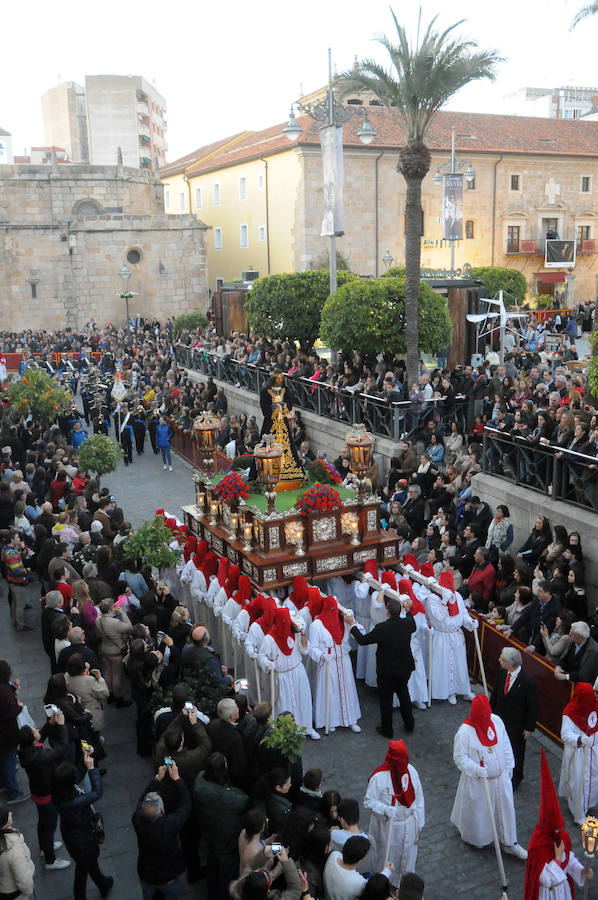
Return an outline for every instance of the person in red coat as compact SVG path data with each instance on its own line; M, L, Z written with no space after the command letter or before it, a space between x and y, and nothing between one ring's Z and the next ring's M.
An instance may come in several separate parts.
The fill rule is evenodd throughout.
M471 600L472 605L478 610L484 612L488 612L489 602L493 599L496 580L496 571L488 559L488 550L480 546L474 554L474 566L468 578L464 582L464 587Z

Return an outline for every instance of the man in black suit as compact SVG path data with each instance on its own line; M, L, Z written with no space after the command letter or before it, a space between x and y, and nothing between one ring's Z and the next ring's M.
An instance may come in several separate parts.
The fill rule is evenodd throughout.
M211 721L206 730L211 742L213 752L219 752L225 756L231 781L234 785L243 789L246 785L248 774L247 758L242 734L236 726L239 716L239 709L234 699L230 698L223 698L217 705L217 719Z
M69 631L68 638L71 643L60 651L57 662L57 672L66 672L68 661L73 654L78 653L83 657L84 662L89 663L89 670L95 669L102 670L99 658L95 652L86 646L85 641L85 633L82 627L76 626Z
M425 526L425 502L421 496L421 486L414 484L410 484L408 492L408 498L403 507L403 513L410 528L410 535L411 539L422 534Z
M513 790L517 788L523 778L523 770L527 738L535 730L538 708L538 690L536 680L522 668L522 655L515 647L504 647L499 657L500 668L490 698L492 712L498 715L503 721L512 746L515 762L512 778Z
M415 668L410 642L412 633L416 630L415 622L410 612L410 602L405 604L406 616L401 616L403 608L399 601L391 598L388 602L386 621L375 626L373 630L363 635L350 616L346 620L351 626L351 634L360 646L377 644L376 664L381 723L377 730L381 735L389 739L393 737L392 722L392 707L394 692L398 696L401 714L406 731L411 733L414 728L414 721L411 702L407 686L412 672Z
M570 631L571 644L560 665L556 666L554 674L558 680L568 680L574 683L583 682L593 685L598 675L598 645L590 635L590 627L586 622L581 621L572 623Z
M526 608L516 621L512 631L513 635L528 644L524 651L529 653L536 652L543 653L544 646L541 633L541 629L544 624L550 633L554 630L557 617L560 611L560 604L551 594L551 588L549 582L541 581L537 589L537 599Z

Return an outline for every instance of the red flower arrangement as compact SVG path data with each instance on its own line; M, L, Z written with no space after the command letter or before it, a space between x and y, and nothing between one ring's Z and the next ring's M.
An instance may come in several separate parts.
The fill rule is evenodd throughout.
M214 489L214 495L227 502L235 501L240 498L247 499L249 496L249 487L242 477L236 472L229 472L218 484Z
M333 487L316 483L312 488L306 491L298 498L295 507L300 510L302 516L306 516L311 513L326 512L336 509L343 508L344 504L339 494Z
M310 478L316 482L336 484L338 485L342 484L342 479L334 466L327 461L321 458L317 458L309 464L308 469Z

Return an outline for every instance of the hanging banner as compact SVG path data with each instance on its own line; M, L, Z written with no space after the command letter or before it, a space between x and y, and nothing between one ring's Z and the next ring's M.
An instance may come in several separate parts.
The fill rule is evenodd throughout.
M576 242L572 240L571 241L554 239L547 239L545 243L545 264L545 268L564 267L574 268L576 257Z
M343 192L344 180L343 157L343 126L329 125L320 129L323 171L323 212L321 236L340 236L344 234L343 210Z
M443 240L459 241L463 239L463 175L450 173L443 176L443 204L442 227L442 236Z

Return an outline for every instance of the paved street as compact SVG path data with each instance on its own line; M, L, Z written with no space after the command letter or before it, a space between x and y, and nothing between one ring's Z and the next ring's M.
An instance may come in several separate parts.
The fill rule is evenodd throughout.
M443 702L426 711L416 711L416 731L407 741L412 763L418 768L423 784L426 803L426 826L422 833L417 869L426 881L426 900L453 898L499 898L499 885L493 849L475 850L464 845L448 821L459 776L452 762L452 736L469 711L469 705L461 700L455 708ZM102 869L115 877L114 900L130 900L141 896L135 874L136 840L129 820L136 801L152 774L149 763L135 754L133 709L117 710L109 706L106 710L106 775L104 797L99 805L106 821L106 842L102 848L100 862ZM342 729L317 743L306 741L304 768L317 764L324 770L324 789L335 787L345 795L362 799L369 774L383 759L387 743L373 731L378 720L375 692L360 687L363 732L358 736ZM151 451L140 460L104 479L134 524L151 515L157 506L176 513L181 504L192 501L193 491L189 466L177 458L173 459L174 473L165 472ZM49 673L48 661L41 647L39 631L15 634L10 626L7 603L0 604L0 655L8 660L22 683L21 697L39 724L45 720L41 699ZM73 869L48 875L38 863L34 805L28 803L15 807L15 825L24 832L37 864L36 886L38 900L66 900L71 897ZM520 843L526 847L537 818L539 799L539 743L531 740L526 763L527 776L516 795ZM504 863L511 882L509 900L522 900L524 863L507 856ZM555 779L559 776L560 752L547 742L549 763ZM567 811L565 815L574 847L580 851L579 833ZM184 897L205 897L203 887L191 889L185 885ZM99 895L91 882L87 890L90 900ZM37 583L31 587L33 603L37 606ZM402 734L397 713L396 735ZM361 824L367 829L367 817L364 813Z

